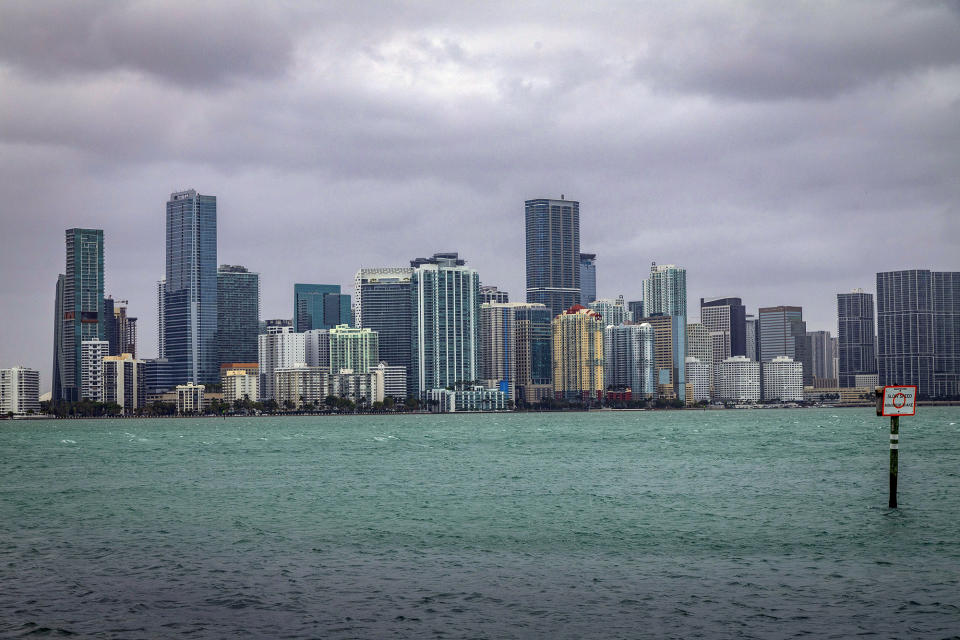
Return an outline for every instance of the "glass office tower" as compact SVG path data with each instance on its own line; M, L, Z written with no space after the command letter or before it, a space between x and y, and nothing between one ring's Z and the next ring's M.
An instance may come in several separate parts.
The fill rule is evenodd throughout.
M861 288L848 293L837 293L838 325L838 368L837 377L839 387L854 387L856 375L869 375L877 373L877 365L875 339L874 304L873 294L865 293Z
M579 201L566 201L562 195L560 200L546 199L526 200L525 206L526 250L526 287L527 302L545 304L555 316L580 303L581 291L580 258Z
M300 333L316 329L330 329L343 324L352 325L351 303L350 294L341 294L340 285L317 284L294 284L294 331Z
M194 189L171 194L166 206L166 267L164 293L164 355L170 361L177 383L214 384L219 383L219 365L216 341L217 325L217 235L216 196L199 195Z
M411 321L411 280L413 269L408 267L389 267L385 268L364 268L357 272L355 281L356 321L358 327L371 329L379 334L379 359L393 366L403 366L407 373L407 380L411 381Z
M259 274L239 265L220 265L217 272L217 334L218 366L227 363L252 363L257 361L260 305Z

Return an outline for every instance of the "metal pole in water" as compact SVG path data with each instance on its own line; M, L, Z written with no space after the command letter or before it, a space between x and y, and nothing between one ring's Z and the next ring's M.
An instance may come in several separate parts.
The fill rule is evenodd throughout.
M890 455L889 478L889 508L897 508L897 489L898 467L899 422L899 416L891 416L890 437Z

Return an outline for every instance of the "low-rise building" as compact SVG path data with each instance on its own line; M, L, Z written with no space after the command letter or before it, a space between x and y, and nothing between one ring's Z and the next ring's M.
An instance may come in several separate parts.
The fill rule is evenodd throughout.
M479 411L502 411L507 409L508 398L506 393L498 389L485 388L481 386L475 386L464 389L455 390L441 389L432 389L425 392L426 401L431 405L431 410L442 413L450 412Z
M179 385L176 387L177 399L177 412L183 414L192 414L199 413L204 409L205 395L205 385L196 385L191 382L185 385Z

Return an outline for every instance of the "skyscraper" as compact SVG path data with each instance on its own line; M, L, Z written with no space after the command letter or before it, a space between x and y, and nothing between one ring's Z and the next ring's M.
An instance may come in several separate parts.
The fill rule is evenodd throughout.
M411 261L411 307L412 345L411 391L418 395L432 389L443 388L462 382L474 381L478 378L479 320L479 277L477 271L465 265L456 253L437 253L431 258L419 258Z
M751 360L758 361L758 340L757 321L756 317L751 314L745 314L745 345L746 357Z
M166 324L165 317L165 288L166 278L156 281L157 300L158 334L158 358L162 359L165 358L165 352L166 348L165 335Z
M580 304L586 306L597 299L596 280L596 254L584 253L580 253L580 263L581 295Z
M551 342L551 315L545 305L534 303L483 303L480 309L480 380L490 381L508 394L508 398L518 403L535 403L546 397L552 397L550 356Z
M248 363L257 361L260 303L259 274L238 265L220 265L217 271L217 337L218 367L224 363Z
M656 380L655 382L658 396L664 398L676 398L684 401L686 397L685 355L686 349L686 324L683 316L673 316L661 314L634 320L638 322L651 324L654 332L654 360Z
M297 365L306 366L305 339L306 334L292 332L290 327L275 327L271 333L258 335L258 369L259 377L258 392L261 400L276 399L277 384L275 375L277 370L291 368Z
M717 298L700 298L700 310L701 322L710 334L721 334L715 343L722 348L715 350L713 363L715 367L727 358L736 355L747 355L746 332L746 315L745 308L740 298L732 297L721 297Z
M926 270L905 270L877 273L878 374L881 385L904 384L917 385L919 397L946 398L960 396L960 272L933 272Z
M634 399L654 397L655 391L654 330L650 323L607 325L604 331L604 383L607 388L630 388Z
M294 328L296 332L300 333L314 329L329 329L342 324L352 325L350 294L341 294L340 285L318 284L294 284Z
M546 199L526 200L525 205L526 254L526 276L527 302L545 304L554 316L579 303L581 294L580 263L579 201L566 201L562 195L560 200Z
M837 293L838 325L837 356L838 362L838 386L844 388L855 387L855 375L869 375L877 373L877 364L875 338L874 305L873 295L865 292L861 289L855 289L851 293Z
M815 379L833 379L837 377L833 367L832 344L832 337L830 331L813 331L806 334L809 339L810 353L812 365L812 374Z
M625 306L623 295L615 299L610 298L600 299L596 299L586 306L600 314L604 326L617 325L633 321L634 316Z
M772 361L776 356L786 356L797 359L795 334L798 328L792 323L802 321L802 308L798 306L778 306L776 307L759 308L760 350L760 359L764 362Z
M658 265L652 262L648 278L643 281L645 322L650 322L656 331L662 331L657 323L651 322L649 318L659 316L670 316L672 320L671 334L672 338L672 377L671 382L678 399L685 400L685 369L686 347L687 299L686 272L684 268L673 265Z
M578 304L553 318L553 344L552 353L553 375L553 388L556 399L564 399L578 402L599 400L604 390L604 355L603 324L599 314Z
M357 271L355 283L356 321L358 327L369 328L378 333L380 360L390 365L405 367L408 383L412 377L411 373L412 313L411 281L413 269L409 267L365 268Z
M81 347L85 340L105 340L106 328L104 309L104 247L102 230L73 228L66 231L66 273L58 279L56 309L59 331L55 331L53 386L55 400L77 401L81 399L82 369Z
M166 267L164 295L164 355L170 362L178 383L213 384L219 383L219 365L216 341L217 325L217 205L215 196L202 195L192 189L173 193L166 205Z
M109 355L113 356L127 353L136 356L137 332L136 328L137 318L127 315L127 300L114 300L111 296L107 296L104 300L105 331L106 339L109 344Z

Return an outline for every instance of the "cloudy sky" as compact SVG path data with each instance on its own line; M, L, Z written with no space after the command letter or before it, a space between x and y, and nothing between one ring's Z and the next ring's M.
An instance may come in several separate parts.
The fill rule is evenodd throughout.
M107 294L127 299L140 324L140 355L156 355L154 283L164 272L164 205L171 191L189 188L218 196L219 262L244 265L262 274L262 318L291 317L293 282L350 283L359 266L394 266L436 251L459 251L487 282L523 300L523 200L563 195L581 202L582 250L598 253L598 293L637 299L651 261L686 266L692 319L700 296L737 295L753 313L761 305L802 304L809 328L835 330L835 294L858 286L873 291L876 271L915 267L960 270L960 4L953 2L608 2L372 3L74 1L1 3L0 12L0 300L6 321L0 336L0 367L20 363L42 370L42 391L50 386L55 281L64 264L64 229L77 226L105 229Z

